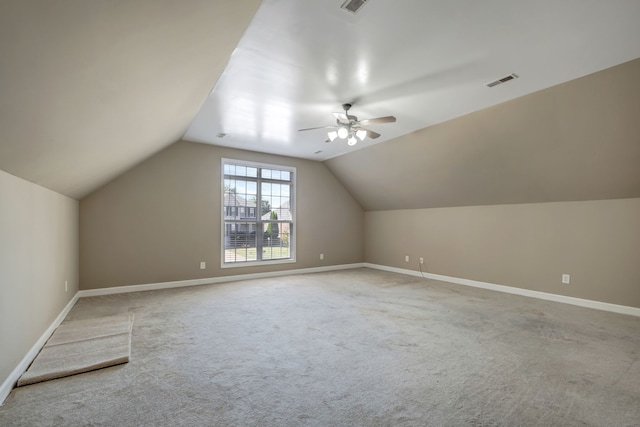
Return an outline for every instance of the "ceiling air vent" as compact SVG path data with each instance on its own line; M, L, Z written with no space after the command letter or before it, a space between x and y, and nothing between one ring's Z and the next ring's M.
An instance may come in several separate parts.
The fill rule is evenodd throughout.
M487 87L493 87L503 83L505 83L509 81L519 77L519 76L513 73L507 76L491 82L486 84Z
M362 6L368 1L366 0L347 0L342 4L341 9L342 9L353 14L357 13Z

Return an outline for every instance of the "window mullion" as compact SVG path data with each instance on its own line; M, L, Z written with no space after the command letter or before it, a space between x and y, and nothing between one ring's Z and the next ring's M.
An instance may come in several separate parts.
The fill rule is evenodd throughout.
M257 195L256 206L256 258L258 261L262 261L263 249L263 242L262 209L262 199L261 168L258 168L257 173L257 181L256 185L257 187L256 191Z

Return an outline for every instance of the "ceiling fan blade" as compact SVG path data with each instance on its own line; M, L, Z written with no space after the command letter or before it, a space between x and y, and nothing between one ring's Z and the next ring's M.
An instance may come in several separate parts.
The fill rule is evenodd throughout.
M365 130L367 133L367 137L369 137L371 139L375 139L381 136L382 135L378 133L370 130L368 129L362 129Z
M349 124L349 118L348 118L346 113L342 112L334 112L333 114L340 123Z
M329 125L327 126L314 127L310 128L300 129L297 131L306 131L320 129L327 129L336 128L338 127L333 125Z
M392 116L385 116L387 117L382 117L370 119L365 119L358 122L362 125L376 124L387 123L391 123L396 122L396 117Z

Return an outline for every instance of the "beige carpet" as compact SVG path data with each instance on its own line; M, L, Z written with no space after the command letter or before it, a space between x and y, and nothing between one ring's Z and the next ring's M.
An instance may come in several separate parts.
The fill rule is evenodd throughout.
M73 321L64 323L58 327L29 368L20 378L17 385L22 386L73 375L128 362L130 357L131 349L131 333L133 321L133 314L120 315Z
M342 426L509 426L640 426L640 318L367 269L357 269L192 287L81 298L66 319L75 320L135 312L132 353L130 363L14 389L0 409L0 427L208 426L311 427Z

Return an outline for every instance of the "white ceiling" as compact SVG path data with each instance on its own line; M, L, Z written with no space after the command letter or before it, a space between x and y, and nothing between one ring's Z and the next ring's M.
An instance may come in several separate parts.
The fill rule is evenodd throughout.
M344 0L263 0L262 5L238 45L225 70L184 136L187 140L318 160L324 160L394 138L401 135L640 57L640 1L564 0L515 1L511 0L462 1L440 0L369 0L355 16L339 8ZM351 113L363 118L396 115L397 123L368 126L383 135L376 140L367 140L352 148L340 139L326 145L326 130L300 132L296 129L335 124L332 114L346 101L354 104ZM490 89L485 84L515 72L520 78Z

